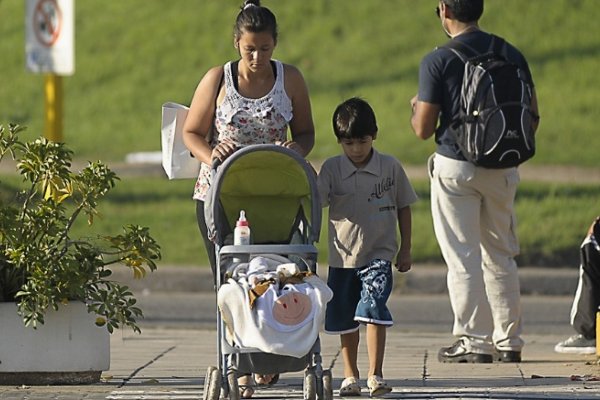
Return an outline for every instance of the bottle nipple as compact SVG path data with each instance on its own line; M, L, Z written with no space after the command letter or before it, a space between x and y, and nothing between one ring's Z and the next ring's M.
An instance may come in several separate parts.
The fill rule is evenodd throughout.
M239 218L236 223L236 226L247 226L249 225L247 219L246 221L245 211L241 209Z

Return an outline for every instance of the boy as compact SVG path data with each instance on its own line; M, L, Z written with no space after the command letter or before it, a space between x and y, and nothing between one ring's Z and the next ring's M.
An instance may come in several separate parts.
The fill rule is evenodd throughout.
M410 204L416 201L417 197L400 163L393 157L378 153L372 146L378 131L374 112L367 102L358 98L352 98L337 106L333 116L333 130L345 154L327 159L319 172L318 183L321 201L324 207L329 205L329 266L328 284L334 293L332 300L326 306L325 331L330 334L340 334L345 377L340 388L339 396L360 396L361 392L357 362L360 323L366 324L369 367L367 384L371 397L385 394L393 390L383 379L382 371L387 327L394 324L386 303L392 289L392 277L391 264L394 257L397 270L404 273L411 268L411 217ZM398 248L396 226L400 228L401 240L399 253Z

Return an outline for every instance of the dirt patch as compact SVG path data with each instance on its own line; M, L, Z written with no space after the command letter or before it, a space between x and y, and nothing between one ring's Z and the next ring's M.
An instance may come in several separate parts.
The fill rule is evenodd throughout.
M600 184L600 168L589 168L573 166L543 165L529 165L525 164L519 167L520 176L522 181L534 181L552 183L594 184ZM404 167L409 178L414 179L427 179L427 172L425 166L421 166L409 165Z
M600 168L591 168L574 166L554 165L537 165L523 164L519 169L522 181L534 181L552 183L593 184L600 184ZM140 176L166 176L160 164L147 163L106 162L107 164L119 177ZM427 174L426 166L424 165L404 165L404 169L410 179L428 179ZM0 174L7 174L16 173L15 164L13 161L5 158L0 165ZM87 163L77 160L73 160L73 169L78 170L84 167ZM322 163L321 161L310 161L318 172Z

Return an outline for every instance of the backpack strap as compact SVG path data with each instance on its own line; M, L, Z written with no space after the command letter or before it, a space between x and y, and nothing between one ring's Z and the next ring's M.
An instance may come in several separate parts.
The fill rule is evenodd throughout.
M447 43L439 48L445 48L451 51L464 63L469 59L477 56L480 54L470 46L460 41L455 39L450 39Z
M496 55L503 57L506 60L508 60L508 54L506 41L502 38L498 36L492 34L492 42L490 43L490 47L489 51Z
M452 39L439 48L445 48L452 51L464 64L469 59L477 57L486 53L479 53L472 47L456 39ZM506 41L501 37L491 34L491 41L487 53L491 53L507 58L507 50Z

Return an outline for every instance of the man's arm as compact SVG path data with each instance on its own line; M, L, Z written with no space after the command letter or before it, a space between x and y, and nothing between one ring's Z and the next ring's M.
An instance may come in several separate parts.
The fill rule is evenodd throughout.
M424 140L428 139L435 133L435 129L437 125L440 110L440 106L436 104L419 101L417 96L414 96L410 102L412 110L411 123L412 128L416 135L418 137Z

